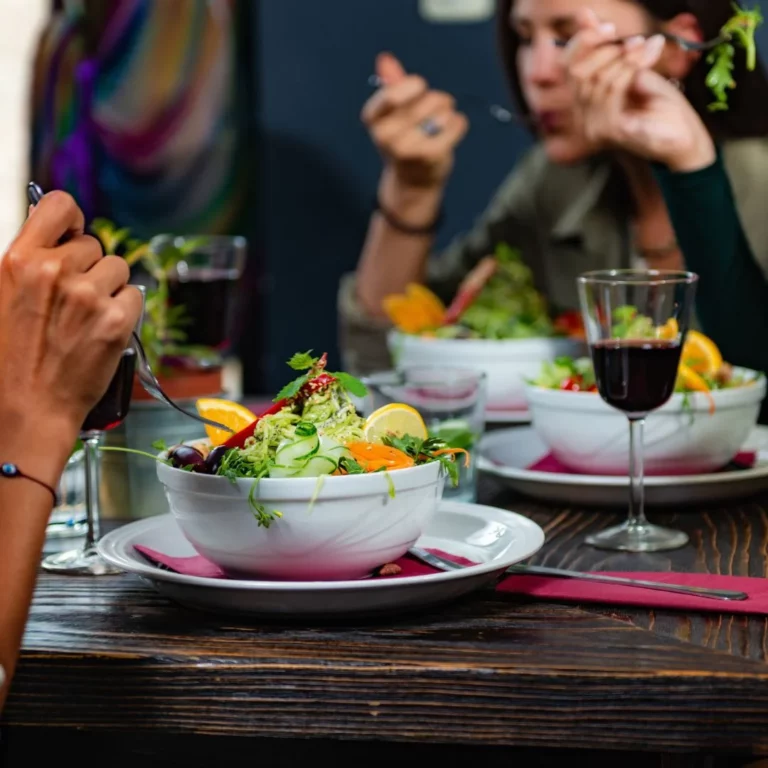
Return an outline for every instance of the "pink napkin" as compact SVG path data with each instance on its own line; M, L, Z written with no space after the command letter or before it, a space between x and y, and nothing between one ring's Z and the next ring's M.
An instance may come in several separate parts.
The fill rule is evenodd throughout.
M553 454L548 454L527 467L527 470L553 473L558 474L583 474L563 464ZM741 452L732 459L730 464L721 471L725 471L735 469L747 469L752 468L755 464L757 456L755 452Z
M768 579L747 577L707 574L640 572L610 572L610 575L692 586L741 591L750 595L747 601L727 601L667 593L649 589L586 582L562 578L527 575L508 576L497 585L497 591L547 601L604 604L634 606L649 609L666 609L690 612L705 612L768 615ZM143 546L135 546L136 550L152 563L181 574L211 578L226 578L220 568L202 556L172 557ZM406 554L396 562L402 571L394 575L381 575L374 578L397 578L433 574L439 571ZM471 561L436 550L429 551L464 565L472 565Z

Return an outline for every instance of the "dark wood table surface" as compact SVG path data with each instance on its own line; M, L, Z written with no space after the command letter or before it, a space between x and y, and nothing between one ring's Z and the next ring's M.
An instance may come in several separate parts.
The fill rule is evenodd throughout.
M740 765L768 752L768 619L712 614L691 615L607 606L541 603L485 591L417 615L377 620L292 624L222 618L182 608L161 597L132 575L91 578L41 575L27 628L20 665L3 717L2 756L8 765L28 764L30 757L53 746L63 755L98 754L99 763L114 767L161 759L163 765L241 765L245 754L269 765L288 765L325 756L350 762L379 758L415 764L464 765L469 758L524 758L527 765L559 765L575 756L591 765ZM653 520L688 530L692 544L671 554L640 556L601 552L582 544L586 533L614 524L626 513L549 506L520 498L490 478L481 478L480 501L524 512L546 529L547 543L534 562L583 569L689 571L765 576L768 565L768 495L723 506L652 514Z

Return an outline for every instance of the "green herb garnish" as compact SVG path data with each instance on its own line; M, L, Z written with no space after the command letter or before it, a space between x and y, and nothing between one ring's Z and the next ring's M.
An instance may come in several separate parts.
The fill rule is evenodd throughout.
M457 487L459 480L459 467L453 456L448 454L435 454L450 447L445 441L437 437L431 437L425 440L408 435L402 436L389 435L382 438L382 443L402 451L412 458L417 465L435 461L439 461L451 480L453 487Z
M710 111L724 111L728 109L728 91L737 87L733 75L735 54L737 45L745 50L747 70L752 71L756 68L757 52L755 38L755 31L764 21L758 6L751 10L745 10L733 2L734 14L721 29L722 42L709 53L705 61L712 66L706 77L706 85L713 93L716 99L708 107Z
M325 354L318 358L311 355L312 350L295 354L286 362L294 371L306 370L307 372L298 377L283 387L274 398L274 402L293 399L299 394L303 387L313 379L325 373L337 380L344 389L357 397L364 397L369 392L364 384L357 378L345 372L335 372L325 371L326 358Z

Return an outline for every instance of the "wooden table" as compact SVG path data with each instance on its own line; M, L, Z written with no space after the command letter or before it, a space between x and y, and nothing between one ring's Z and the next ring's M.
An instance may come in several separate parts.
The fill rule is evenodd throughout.
M7 765L27 765L32 756L52 747L71 755L97 749L99 764L115 768L162 755L162 765L290 765L324 756L349 764L374 758L416 764L465 765L468 759L522 758L526 766L560 765L576 756L588 765L742 765L749 755L768 754L768 619L716 615L685 615L610 607L536 603L487 591L420 615L365 622L289 625L227 620L181 608L156 595L136 577L125 575L92 579L41 574L20 665L5 713L4 754ZM688 530L692 545L665 555L633 556L601 552L581 544L586 533L617 523L624 512L610 513L551 507L514 496L491 479L481 479L480 501L525 512L545 528L549 539L535 562L579 568L701 571L765 576L768 565L768 496L723 507L653 515L654 520Z

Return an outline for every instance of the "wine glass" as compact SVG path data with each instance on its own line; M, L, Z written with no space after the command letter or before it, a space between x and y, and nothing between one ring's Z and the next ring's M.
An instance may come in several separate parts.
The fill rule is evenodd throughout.
M100 487L100 444L105 432L119 426L127 416L130 405L136 360L136 350L131 346L123 351L116 371L104 395L86 417L79 435L83 446L84 460L86 523L85 541L81 548L50 555L42 560L43 569L50 572L75 575L101 575L116 574L122 572L108 563L98 554L97 545L100 535L99 491ZM140 334L143 317L143 311L135 331ZM134 286L139 289L144 301L145 289L141 286Z
M629 469L630 493L628 518L624 523L587 538L587 544L603 549L636 552L655 552L680 548L689 541L684 532L650 524L645 517L643 478L643 430L646 416L669 400L674 390L682 348L692 312L698 275L682 271L632 270L607 270L586 273L578 278L579 296L598 389L603 400L627 415L629 423Z

